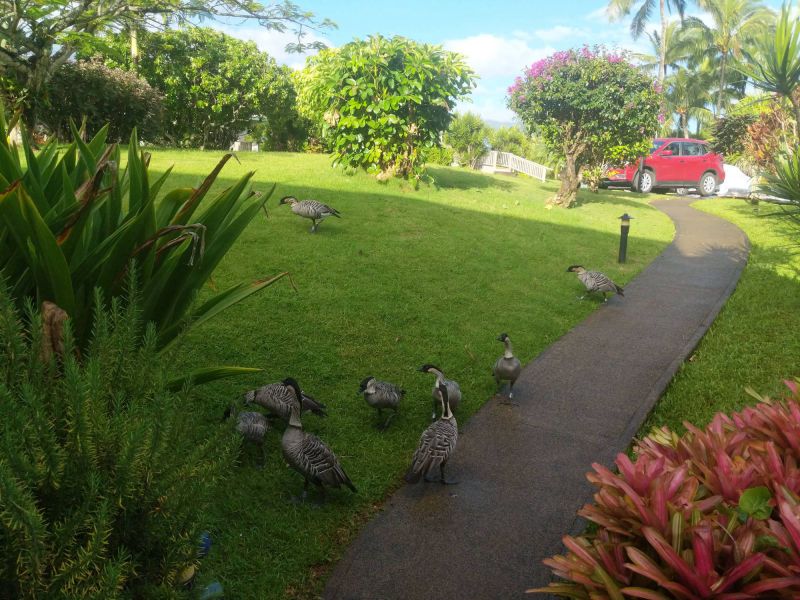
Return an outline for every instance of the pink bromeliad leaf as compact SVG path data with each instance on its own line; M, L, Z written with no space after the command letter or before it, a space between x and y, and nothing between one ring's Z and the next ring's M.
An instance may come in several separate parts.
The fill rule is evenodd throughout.
M760 566L764 561L765 557L763 553L757 553L752 555L740 563L721 578L718 583L712 586L715 592L722 593L726 591L739 580L747 575L752 571Z
M687 563L682 557L678 555L662 536L653 528L648 527L643 527L642 531L647 540L660 557L675 571L681 581L693 589L696 593L702 597L708 597L710 594L709 586L705 584L695 572L692 566Z

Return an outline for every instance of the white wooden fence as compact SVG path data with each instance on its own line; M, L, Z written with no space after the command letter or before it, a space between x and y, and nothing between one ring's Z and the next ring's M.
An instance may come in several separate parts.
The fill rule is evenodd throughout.
M500 168L506 168L516 172L520 172L543 181L545 180L548 168L544 166L511 153L496 151L490 151L479 159L476 166L479 168L489 168L494 171Z

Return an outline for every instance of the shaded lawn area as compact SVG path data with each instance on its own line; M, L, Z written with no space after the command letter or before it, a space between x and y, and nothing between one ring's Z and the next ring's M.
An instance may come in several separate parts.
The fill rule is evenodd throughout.
M268 204L269 219L259 214L213 276L217 288L290 270L298 291L283 280L189 334L170 357L176 371L218 364L264 367L262 375L219 382L195 390L196 403L185 408L201 437L216 431L224 408L248 389L293 375L309 394L328 404L328 419L305 415L304 426L332 446L359 492L332 491L323 507L290 504L289 497L302 489L302 478L287 468L280 454L281 423L268 433L266 468L256 470L257 452L246 446L207 519L215 546L201 565L199 586L218 578L232 598L314 597L320 590L330 566L362 524L398 484L430 415L432 376L415 371L423 362L435 363L462 385L463 401L457 415L462 424L494 393L491 366L503 349L496 336L507 331L518 356L526 363L596 308L597 302L575 300L583 288L566 267L575 263L602 270L623 286L670 242L674 231L669 218L645 204L645 197L622 192L580 193L581 203L575 210L545 210L544 201L558 185L445 168L431 168L437 184L414 187L396 180L383 185L362 173L348 175L332 168L326 156L277 153L240 154L242 165L231 161L221 174L226 184L248 169L258 170L253 183L258 190L278 181L278 188ZM408 391L399 414L385 434L375 430L376 416L358 393L359 381L370 374L397 383ZM220 153L155 150L152 165L157 172L178 163L165 191L179 185L195 185L218 161ZM277 207L278 198L288 194L327 202L342 212L342 219L327 219L313 236L308 232L311 223L292 214L288 206ZM634 215L626 265L616 264L621 213Z
M682 433L684 420L703 427L719 411L732 412L757 401L744 390L749 386L762 395L778 396L785 390L781 380L800 375L800 337L797 330L797 317L800 311L800 230L788 224L785 218L776 218L781 209L762 202L757 208L743 200L715 199L693 204L697 208L727 219L742 228L750 238L751 250L749 261L734 292L688 362L683 365L641 431L642 436L654 426L666 425Z

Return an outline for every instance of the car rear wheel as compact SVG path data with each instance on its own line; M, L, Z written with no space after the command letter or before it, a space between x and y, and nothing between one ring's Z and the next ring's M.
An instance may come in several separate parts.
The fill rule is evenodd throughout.
M652 191L655 184L655 177L653 172L648 169L644 169L634 180L634 184L633 186L634 190L643 193L649 193Z
M708 196L713 195L715 191L717 186L717 182L716 177L713 173L709 172L704 173L699 182L698 187L699 192L703 196Z

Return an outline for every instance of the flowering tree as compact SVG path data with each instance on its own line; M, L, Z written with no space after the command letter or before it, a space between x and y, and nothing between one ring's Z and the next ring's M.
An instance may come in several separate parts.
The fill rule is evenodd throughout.
M661 88L644 73L627 62L625 55L611 53L600 47L585 47L556 53L531 65L509 88L509 107L517 113L528 129L539 134L550 149L564 155L564 167L561 173L561 186L556 196L548 203L568 207L575 201L582 168L610 161L631 160L646 150L664 117L660 114Z

